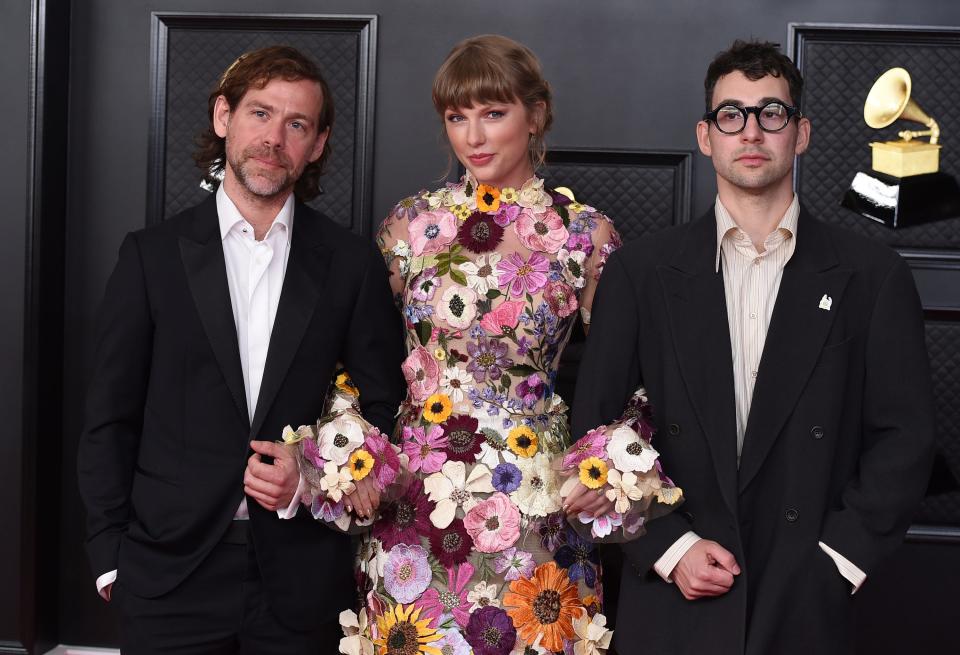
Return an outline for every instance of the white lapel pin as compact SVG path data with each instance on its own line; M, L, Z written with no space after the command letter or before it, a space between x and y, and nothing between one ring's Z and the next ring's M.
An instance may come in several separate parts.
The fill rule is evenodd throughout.
M819 303L819 309L823 310L830 311L832 306L832 298L826 294L824 294Z

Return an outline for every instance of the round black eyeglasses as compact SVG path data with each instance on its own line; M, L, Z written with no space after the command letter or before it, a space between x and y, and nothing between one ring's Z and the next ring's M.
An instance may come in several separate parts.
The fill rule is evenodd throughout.
M737 134L745 128L749 114L755 115L761 129L766 132L778 132L785 128L792 117L803 117L799 108L786 105L780 102L774 101L761 106L742 107L737 105L729 104L721 105L712 111L703 114L703 120L713 122L719 131L725 134Z

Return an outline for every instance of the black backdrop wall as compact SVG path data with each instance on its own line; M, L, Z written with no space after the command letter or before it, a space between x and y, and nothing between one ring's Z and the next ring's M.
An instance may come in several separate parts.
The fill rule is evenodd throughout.
M670 151L660 164L679 171L683 202L694 216L707 209L714 195L713 170L695 151L693 126L702 110L702 80L706 62L735 38L755 36L787 44L790 22L960 26L960 3L940 0L817 0L794 4L769 0L645 2L622 0L588 3L575 0L489 0L485 3L376 0L167 0L1 0L0 5L0 68L7 98L0 132L5 156L0 161L3 237L0 241L0 284L5 302L0 318L0 419L5 428L0 437L0 523L4 528L0 549L0 652L41 652L54 643L109 645L117 643L112 614L96 595L82 548L82 514L73 474L84 384L90 364L94 312L124 233L144 226L157 206L158 125L172 138L183 125L164 123L153 111L161 106L166 115L203 117L204 105L190 106L169 87L165 105L154 102L162 74L155 75L157 21L167 26L172 45L179 23L169 16L186 12L373 16L374 78L359 88L375 91L365 134L345 120L349 134L366 138L370 148L336 160L366 167L363 177L337 176L328 185L363 185L361 195L330 194L351 209L344 221L367 233L398 199L441 178L448 162L429 97L431 77L451 45L468 35L495 31L521 40L537 52L556 91L556 125L548 143L562 149ZM960 614L946 574L960 565L960 543L947 528L926 529L927 541L912 541L859 594L862 652L951 651L960 648L951 630ZM932 276L917 268L923 295L938 312L930 316L944 370L952 371L960 287L947 266ZM944 374L941 406L949 410L960 386ZM935 83L915 89L920 99L942 93ZM945 148L959 149L956 132L944 134ZM822 189L803 180L803 194L819 194ZM939 98L938 104L957 106L960 97ZM945 488L956 482L946 464ZM956 236L960 220L943 229ZM956 77L958 70L939 70L940 75ZM646 158L625 159L642 166Z

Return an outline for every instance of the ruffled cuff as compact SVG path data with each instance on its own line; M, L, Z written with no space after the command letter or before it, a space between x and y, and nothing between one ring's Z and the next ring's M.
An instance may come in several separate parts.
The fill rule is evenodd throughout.
M646 522L672 511L682 503L683 493L665 473L652 443L655 430L651 419L652 411L644 390L640 388L633 394L623 414L617 421L591 430L568 449L562 460L561 475L566 478L560 493L564 501L580 484L605 496L614 505L610 511L598 517L582 512L570 522L578 532L596 542L622 542L632 540L644 534Z

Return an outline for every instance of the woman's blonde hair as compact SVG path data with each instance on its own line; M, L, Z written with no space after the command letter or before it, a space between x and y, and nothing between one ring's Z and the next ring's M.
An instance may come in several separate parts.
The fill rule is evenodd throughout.
M532 51L522 44L501 35L482 35L469 38L457 44L450 52L438 71L433 82L432 97L435 108L442 120L445 111L450 108L471 107L476 103L520 101L530 115L536 117L536 132L531 135L529 149L530 161L536 169L544 162L546 154L544 136L552 124L552 94L548 82L544 79L539 61Z

